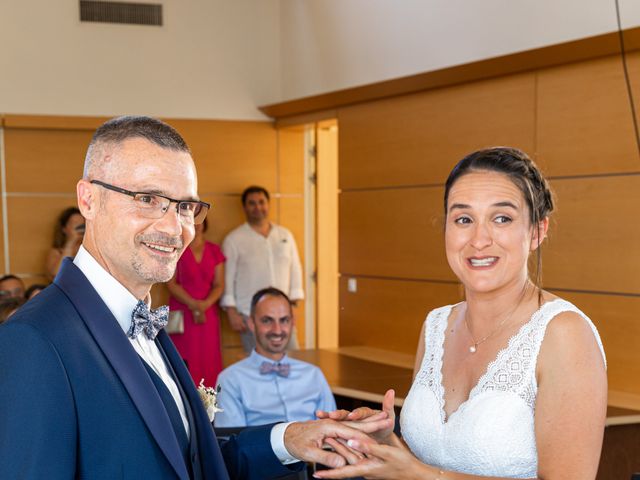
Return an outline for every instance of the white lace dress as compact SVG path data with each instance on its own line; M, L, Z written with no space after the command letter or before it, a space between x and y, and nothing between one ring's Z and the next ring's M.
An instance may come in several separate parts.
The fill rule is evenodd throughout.
M510 340L507 347L501 350L471 391L469 397L449 418L445 418L442 373L443 344L449 315L453 306L449 305L432 311L427 317L425 331L425 354L421 366L403 406L400 421L403 437L414 454L424 463L455 472L512 478L537 478L537 454L534 427L534 419L537 385L535 372L537 358L548 322L561 312L572 311L583 317L591 327L604 357L601 340L595 327L586 315L569 302L557 299L544 304Z

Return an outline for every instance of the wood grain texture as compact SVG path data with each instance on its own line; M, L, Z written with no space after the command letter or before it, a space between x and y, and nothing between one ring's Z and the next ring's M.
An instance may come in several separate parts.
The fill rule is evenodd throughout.
M403 281L388 279L377 279L357 277L357 292L353 293L347 291L348 276L342 276L340 280L340 346L361 345L414 355L418 344L420 330L428 312L436 307L460 301L462 292L459 285L416 281Z
M263 186L270 191L276 191L276 160L277 152L276 133L271 123L265 122L256 122L165 119L168 123L178 130L190 146L198 173L200 192L223 193L240 193L248 186L254 184Z
M607 358L608 366L608 386L610 390L625 391L634 394L640 394L640 352L638 348L638 340L640 336L640 324L637 320L640 316L640 297L629 297L554 291L552 292L572 302L588 315L599 330Z
M45 274L45 259L52 245L55 222L59 214L65 209L76 204L75 197L67 196L29 196L25 197L11 197L7 199L8 204L7 214L9 238L9 252L11 263L11 273L15 273L41 276Z
M342 274L366 275L419 279L456 280L446 261L444 246L444 236L442 227L443 213L442 200L443 190L440 186L431 188L414 188L366 191L341 192L339 202L339 267Z
M316 284L317 302L317 347L322 348L338 347L339 343L339 268L338 251L338 138L337 125L334 121L317 129L316 207L316 262L317 280Z
M408 392L411 384L412 369L388 365L381 362L374 362L342 354L338 351L323 349L313 349L303 351L291 352L292 357L314 364L322 370L332 390L336 394L349 395L353 398L362 398L369 399L373 395L380 400L388 388L394 388L400 398L404 398Z
M640 203L640 176L620 176L559 180L552 182L557 198L557 211L554 215L549 235L549 242L543 253L543 283L549 287L640 294L640 226L636 221L628 221L637 217L637 207Z
M201 196L202 200L211 204L212 206L207 215L208 227L205 237L208 240L221 245L226 235L234 229L245 222L245 218L241 203L241 198L239 194L231 195L214 195L206 194Z
M533 139L535 96L535 78L533 74L523 74L443 89L350 107L339 110L340 140L340 189L443 183L452 167L465 155L479 149L496 145L512 145L528 151L533 150Z
M60 130L83 130L93 132L103 123L109 119L109 117L71 116L43 115L33 115L5 114L3 117L3 125L8 128L31 129Z
M7 188L7 192L49 192L74 194L77 181L82 178L84 159L92 132L87 130L64 130L22 129L6 128L5 133L5 148Z
M630 479L632 474L640 472L640 424L633 425L623 425L607 427L605 430L601 458L596 480L626 480Z
M284 197L277 200L279 204L279 214L277 218L273 213L271 218L277 219L278 223L290 230L295 239L303 271L303 288L306 287L306 276L304 270L304 199L301 195L300 197ZM296 320L298 339L299 345L304 345L305 336L305 321L304 300L298 302L296 310Z
M283 194L303 194L305 181L304 174L305 151L304 150L304 130L299 128L290 128L288 129L279 129L277 134L278 136L278 191Z
M537 134L537 161L548 176L586 175L620 172L640 172L640 164L632 120L632 114L623 73L623 67L619 55L600 59L543 70L538 73ZM640 74L639 55L635 54L629 56L630 78L637 78ZM640 80L636 80L637 87L640 88Z

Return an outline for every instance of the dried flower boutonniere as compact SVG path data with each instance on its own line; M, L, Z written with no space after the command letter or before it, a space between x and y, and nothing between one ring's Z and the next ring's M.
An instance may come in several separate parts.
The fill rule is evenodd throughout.
M217 405L217 396L221 389L220 385L218 385L214 388L210 387L206 387L204 384L204 379L201 379L200 383L197 390L202 401L209 418L210 422L214 421L215 413L224 411Z

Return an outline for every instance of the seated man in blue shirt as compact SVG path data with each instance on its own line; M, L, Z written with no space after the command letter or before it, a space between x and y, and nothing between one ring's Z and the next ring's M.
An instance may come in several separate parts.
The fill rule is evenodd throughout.
M254 426L283 421L302 421L314 419L316 410L331 411L336 409L335 400L324 376L320 369L308 363L287 357L286 349L293 326L291 302L283 291L270 287L259 291L252 297L250 318L248 325L256 338L256 346L249 357L228 367L217 377L221 388L218 398L218 404L224 410L215 415L215 427L233 427Z

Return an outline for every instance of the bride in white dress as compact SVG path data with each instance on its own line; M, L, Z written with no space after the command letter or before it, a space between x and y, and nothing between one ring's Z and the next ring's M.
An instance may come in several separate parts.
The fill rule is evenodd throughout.
M445 241L448 263L464 287L465 302L432 310L425 321L419 341L413 384L404 404L400 421L403 440L386 430L374 436L379 444L350 443L349 447L335 441L327 440L351 464L339 469L317 472L316 478L345 478L355 476L378 479L423 479L458 480L479 478L595 479L603 437L607 403L606 362L598 332L586 315L570 303L538 288L527 270L531 252L537 257L539 277L541 243L545 239L554 202L547 183L534 163L521 150L499 147L476 152L462 159L451 172L445 187ZM320 416L364 422L386 415L363 407L352 412L336 411ZM388 391L382 406L387 415L393 417L393 391Z

